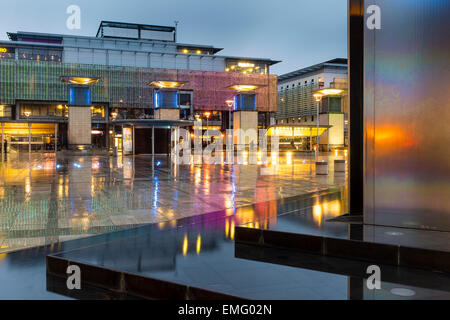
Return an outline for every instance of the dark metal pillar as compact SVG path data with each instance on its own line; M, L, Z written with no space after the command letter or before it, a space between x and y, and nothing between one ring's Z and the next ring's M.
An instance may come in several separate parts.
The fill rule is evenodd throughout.
M363 102L364 52L364 0L348 0L348 53L349 57L348 66L349 90L349 144L350 148L349 157L349 213L352 215L359 215L363 214L363 171L363 152L364 148L363 115Z

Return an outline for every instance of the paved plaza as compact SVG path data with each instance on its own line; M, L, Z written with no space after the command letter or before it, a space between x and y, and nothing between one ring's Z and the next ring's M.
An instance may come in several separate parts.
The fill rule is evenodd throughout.
M152 156L121 157L95 156L75 156L66 154L26 153L8 154L7 160L2 163L0 178L0 233L1 253L119 230L142 224L157 223L226 209L230 211L246 205L319 191L345 185L346 175L333 172L333 159L345 159L344 154L320 156L320 160L328 160L330 164L329 176L315 176L314 156L309 154L281 155L276 159L271 159L268 165L228 164L202 165L170 165L167 157L156 157L152 166Z

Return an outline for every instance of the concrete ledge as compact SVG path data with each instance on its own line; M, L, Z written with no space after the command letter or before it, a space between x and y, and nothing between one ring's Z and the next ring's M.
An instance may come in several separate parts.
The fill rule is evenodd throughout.
M243 298L205 289L168 281L115 270L109 268L92 265L55 256L46 256L47 283L53 284L56 282L60 283L58 291L66 295L79 298L84 296L88 297L93 295L99 289L104 292L110 292L114 295L119 296L123 299L128 297L132 298L153 299L196 300L246 300ZM80 268L81 274L81 290L65 290L61 287L67 278L66 270L69 265L76 265ZM60 281L54 281L58 277Z
M257 229L238 226L235 229L235 243L249 244L257 246L283 248L327 256L359 260L405 267L410 267L450 273L450 252L439 251L380 243L333 238L313 235L300 234L278 231Z

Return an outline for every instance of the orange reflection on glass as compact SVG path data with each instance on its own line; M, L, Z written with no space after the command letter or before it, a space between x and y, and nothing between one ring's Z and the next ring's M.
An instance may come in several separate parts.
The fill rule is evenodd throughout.
M201 250L201 236L200 233L197 237L196 246L196 253L199 254Z
M234 240L235 227L235 223L233 219L231 222L230 235L230 239L233 240Z
M287 152L286 155L286 164L288 165L292 165L292 154L291 152Z
M230 220L226 219L225 224L225 238L228 238L229 234L230 226L229 221Z
M182 249L183 256L186 256L188 249L188 239L187 234L185 234L183 242Z
M322 221L322 217L323 211L322 212L322 207L319 203L313 206L313 215L314 219L318 225L319 226L321 226Z
M278 159L277 152L272 152L271 155L272 165L276 165L278 163Z

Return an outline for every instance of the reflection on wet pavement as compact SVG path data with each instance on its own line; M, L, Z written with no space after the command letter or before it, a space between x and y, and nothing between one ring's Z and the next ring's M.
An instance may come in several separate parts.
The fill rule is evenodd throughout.
M58 154L55 159L54 154L9 154L7 161L2 163L0 174L0 252L5 252L120 230L141 224L158 223L195 215L227 209L231 210L250 204L314 192L345 184L346 174L333 174L333 164L334 154L323 158L330 160L330 174L326 176L315 176L314 160L311 155L279 156L276 163L268 164L270 175L261 175L262 165L251 165L241 164L191 165L169 166L166 158L158 158L153 172L151 156L128 157L86 156L81 157Z
M341 211L347 201L345 188L339 190L308 196L302 196L281 200L264 202L233 210L225 210L175 221L142 227L131 235L84 248L57 253L56 257L71 261L75 265L87 264L101 269L106 268L118 273L123 272L240 297L254 299L400 299L404 298L391 293L391 289L406 288L413 290L414 295L408 299L446 299L450 297L448 290L449 278L444 274L389 266L382 266L385 273L382 283L383 290L374 293L366 289L365 282L367 266L371 263L355 260L332 258L277 249L266 249L234 243L235 235L235 226L246 224L265 229L278 225L278 221L292 212L305 218L302 224L293 223L295 228L303 227L321 230L325 224L315 216L314 206L321 205L323 217L333 216ZM348 225L325 232L348 232ZM65 294L61 288L54 288L56 292ZM93 293L88 290L84 294L89 297ZM161 295L174 294L170 292L161 292Z

